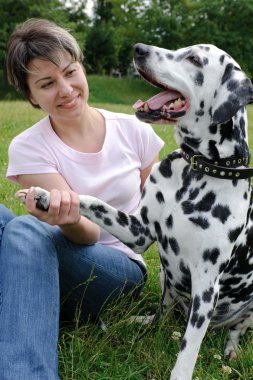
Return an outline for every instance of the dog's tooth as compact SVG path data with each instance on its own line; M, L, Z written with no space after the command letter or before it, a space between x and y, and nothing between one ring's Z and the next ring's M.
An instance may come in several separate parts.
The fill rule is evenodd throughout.
M144 106L143 110L146 112L149 112L149 107L147 103L145 103Z

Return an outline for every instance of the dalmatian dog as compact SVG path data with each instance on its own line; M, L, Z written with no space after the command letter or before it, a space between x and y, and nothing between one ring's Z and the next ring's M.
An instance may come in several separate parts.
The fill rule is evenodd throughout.
M234 359L239 348L239 338L248 328L253 326L253 231L252 192L250 181L253 171L249 166L250 154L247 141L247 117L245 107L253 98L252 84L235 61L227 53L212 45L197 45L173 51L137 43L134 54L135 66L142 77L151 84L163 90L147 101L138 100L134 106L138 118L149 123L174 124L176 141L179 148L154 166L144 188L140 205L134 214L128 215L91 196L80 195L80 213L109 231L137 253L142 254L153 242L157 240L161 264L161 284L163 288L163 312L174 301L180 304L187 316L188 321L176 362L169 380L191 380L200 347L209 325L227 327L229 331L224 355ZM49 193L36 187L37 207L47 211L49 204Z

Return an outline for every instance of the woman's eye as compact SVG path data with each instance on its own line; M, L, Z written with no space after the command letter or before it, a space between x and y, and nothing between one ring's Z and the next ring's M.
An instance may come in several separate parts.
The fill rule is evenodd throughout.
M69 76L73 75L76 70L77 69L73 69L73 70L68 71L67 75Z
M51 81L49 82L48 82L42 85L41 88L45 89L50 88L53 84L53 82Z

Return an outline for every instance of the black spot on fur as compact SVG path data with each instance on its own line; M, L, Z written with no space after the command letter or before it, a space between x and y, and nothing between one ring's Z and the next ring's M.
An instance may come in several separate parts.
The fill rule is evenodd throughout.
M144 187L142 191L141 198L142 199L145 197L146 193L146 188Z
M199 211L210 211L211 207L212 207L214 202L215 202L216 196L214 192L213 191L209 191L208 193L204 195L201 201L196 204L196 210Z
M195 149L197 149L199 146L201 141L202 140L191 137L185 137L184 140L187 145Z
M203 253L203 258L204 262L210 261L214 266L217 262L217 260L220 254L220 252L218 248L215 248L211 250L205 250Z
M174 56L173 54L169 53L167 53L166 56L166 58L170 59L168 60L173 60Z
M143 237L138 237L140 238L136 241L135 242L136 245L139 246L143 246L145 243L146 239Z
M103 220L104 224L108 226L112 226L113 225L112 220L108 218L104 218Z
M188 201L183 201L185 202L182 202L181 206L184 213L185 214L190 214L194 212L194 204L192 202Z
M166 220L166 225L168 228L172 228L173 226L173 217L171 214Z
M208 290L204 292L203 293L202 298L204 302L209 303L211 302L213 293L214 293L214 288L212 287L210 287L209 290Z
M227 221L228 217L232 214L231 213L228 206L217 205L213 208L212 212L212 216L219 219L223 224Z
M203 316L199 316L196 326L199 330L200 329L205 321L205 316L201 315Z
M90 211L91 210L94 212L98 211L97 212L105 214L109 212L105 209L105 207L101 205L95 206L96 205L91 205L90 207Z
M221 84L223 84L231 78L232 73L234 66L232 63L228 63L225 68L225 69L221 82Z
M176 256L179 254L180 250L177 240L175 238L171 237L170 239L169 237L169 244L172 250Z
M168 239L166 235L164 235L161 241L161 244L164 251L166 252L168 247Z
M209 153L213 160L219 160L220 156L219 158L219 152L216 145L217 143L217 142L213 140L209 140L209 144L208 142L209 150L208 148Z
M200 227L204 230L208 228L210 225L208 221L208 219L201 217L190 217L189 220L196 225Z
M195 115L200 117L204 116L205 113L203 109L199 109L199 110L195 112Z
M198 313L193 313L191 318L191 322L190 320L192 326L195 327L196 322L197 324L198 318Z
M211 124L209 127L209 132L212 134L216 134L218 129L217 124Z
M186 348L187 344L187 340L184 338L182 341L180 349L180 351L182 351Z
M139 234L144 233L144 229L143 227L136 217L132 215L130 215L131 224L129 230L130 228L130 230L134 236L138 236Z
M202 72L200 71L195 75L194 82L197 86L202 86L204 82L204 76Z
M192 308L193 306L193 312L195 313L199 310L200 306L200 298L197 294L194 298Z
M161 228L160 223L156 221L154 224L155 229L157 236L157 240L160 241L162 240L162 232Z
M120 211L118 211L118 214L117 221L120 225L124 227L129 225L129 223L127 215Z
M190 133L187 128L188 127L181 127L181 131L185 134L189 134Z
M160 173L166 178L167 178L171 177L172 173L171 166L171 162L169 158L167 156L167 158L161 161L159 168Z
M222 56L221 54L219 61L220 61L221 65L223 65L225 57L224 53Z
M157 199L159 203L164 203L165 202L162 192L158 191L156 194L156 199Z
M223 143L225 139L231 141L232 141L234 132L233 127L233 123L232 119L224 123L220 124L220 126L219 126L221 138L220 143L221 144Z
M193 189L190 189L189 195L189 199L192 200L193 200L197 197L199 193L199 189L197 188Z
M202 200L197 203L195 207L195 211L196 210L200 212L206 212L210 211L215 201L216 197L215 193L212 191L209 192L203 196Z
M155 178L151 173L149 177L150 181L151 182L155 184L157 183L157 182Z
M141 209L140 213L142 220L144 224L149 224L148 213L148 208L145 206L144 205Z
M229 231L228 237L231 243L235 242L237 239L242 230L243 226L241 226Z

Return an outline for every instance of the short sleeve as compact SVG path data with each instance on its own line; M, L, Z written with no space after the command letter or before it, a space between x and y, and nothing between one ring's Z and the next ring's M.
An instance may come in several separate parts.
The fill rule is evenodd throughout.
M48 147L45 143L42 135L23 135L21 134L12 140L8 150L9 162L7 172L7 178L11 181L18 183L17 179L17 175L28 174L57 173L56 163Z
M164 145L164 141L156 134L151 125L137 120L136 122L138 126L139 134L140 138L139 139L138 148L137 146L139 156L141 161L141 169L145 169L146 168L150 165L156 156L157 156Z

